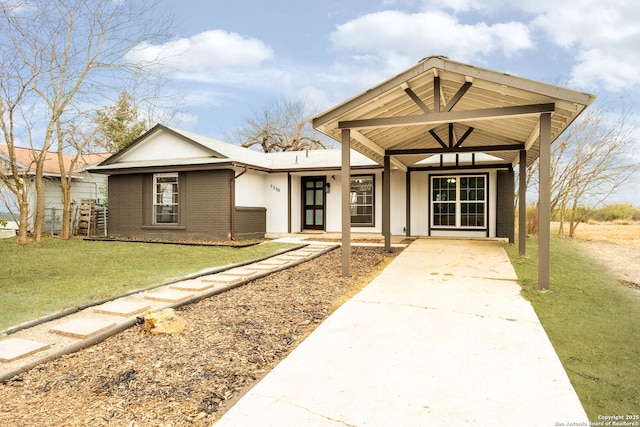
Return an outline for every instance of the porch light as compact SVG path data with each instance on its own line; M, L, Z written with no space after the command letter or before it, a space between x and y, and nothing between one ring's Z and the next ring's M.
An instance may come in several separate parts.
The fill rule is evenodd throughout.
M325 187L325 191L326 193L330 193L331 184L328 182L326 182Z

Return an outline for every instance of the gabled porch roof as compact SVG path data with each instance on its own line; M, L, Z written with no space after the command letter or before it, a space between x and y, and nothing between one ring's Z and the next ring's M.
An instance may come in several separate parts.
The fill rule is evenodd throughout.
M501 159L510 167L520 163L529 166L539 157L539 210L538 285L540 289L549 289L550 239L550 146L587 106L595 100L594 95L559 87L453 61L441 56L431 56L420 61L417 65L313 118L313 127L342 143L342 180L347 183L350 175L350 147L384 166L382 224L385 246L390 249L390 173L392 167L405 171L418 167L434 154L443 155L479 153ZM343 275L350 276L350 188L342 186L342 219ZM519 187L519 239L520 253L525 254L526 168L520 166Z
M405 170L433 154L481 152L488 153L514 165L519 162L519 150L527 150L527 166L534 162L539 153L539 117L541 113L551 113L551 142L556 139L595 98L593 95L518 77L450 60L441 56L432 56L422 60L415 66L313 118L313 127L334 139L341 142L341 129L351 129L351 147L381 164L385 154L392 156L391 165Z

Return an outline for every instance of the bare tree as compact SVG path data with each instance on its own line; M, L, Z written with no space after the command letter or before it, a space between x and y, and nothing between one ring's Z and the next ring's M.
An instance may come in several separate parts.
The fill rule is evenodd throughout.
M607 112L600 109L592 109L581 116L579 120L570 127L561 140L557 141L552 148L551 171L551 210L558 215L561 223L560 233L564 233L563 226L565 220L569 222L569 237L573 237L578 224L584 219L583 215L590 210L581 208L589 207L593 209L603 204L614 192L627 183L628 179L640 169L640 163L632 157L636 148L635 127L627 124L628 114L625 110L613 120ZM528 171L534 183L537 178L537 162Z
M277 102L265 107L252 118L246 120L246 124L240 128L233 131L230 138L235 143L247 148L258 146L266 153L275 152L292 151L327 148L317 132L313 129L308 121L309 114L306 103L301 100L285 100Z
M40 241L44 219L44 199L43 168L45 157L57 137L59 147L64 146L65 135L72 129L65 129L65 115L77 116L77 112L99 104L98 99L117 86L123 78L133 76L139 69L137 65L125 63L125 54L144 41L154 40L166 31L167 20L159 19L154 10L154 1L139 2L104 0L32 0L16 6L15 2L0 2L3 23L0 27L0 39L5 40L0 68L0 85L4 91L0 105L0 119L5 141L10 153L10 163L16 163L10 152L19 142L25 143L40 153L35 160L36 212L34 226L34 241ZM11 169L9 189L17 195L20 206L19 244L26 244L26 225L29 202L24 194L20 173Z

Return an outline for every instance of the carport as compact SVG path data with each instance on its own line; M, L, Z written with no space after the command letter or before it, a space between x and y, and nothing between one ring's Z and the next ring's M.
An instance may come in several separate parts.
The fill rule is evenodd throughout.
M593 95L453 61L443 56L431 56L420 61L417 65L313 118L313 127L342 144L342 182L350 182L350 147L383 165L382 228L386 247L390 249L390 173L392 168L408 172L420 162L433 156L470 154L472 165L477 154L482 153L501 159L512 168L520 164L518 201L519 215L518 239L520 255L526 255L526 168L539 158L539 289L549 289L550 217L550 146L594 99ZM351 242L350 189L348 185L342 185L342 268L344 277L350 275Z

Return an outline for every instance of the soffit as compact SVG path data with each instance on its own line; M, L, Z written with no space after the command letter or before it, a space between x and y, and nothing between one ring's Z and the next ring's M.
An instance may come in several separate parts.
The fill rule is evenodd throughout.
M471 152L485 152L516 165L521 147L527 148L527 163L531 164L538 156L539 150L538 132L540 112L551 111L551 141L555 140L596 97L592 95L456 62L443 57L429 57L408 70L325 112L313 119L314 127L337 141L341 141L341 130L348 127L351 131L351 147L381 164L385 153L391 154L396 166L410 167L436 153Z

